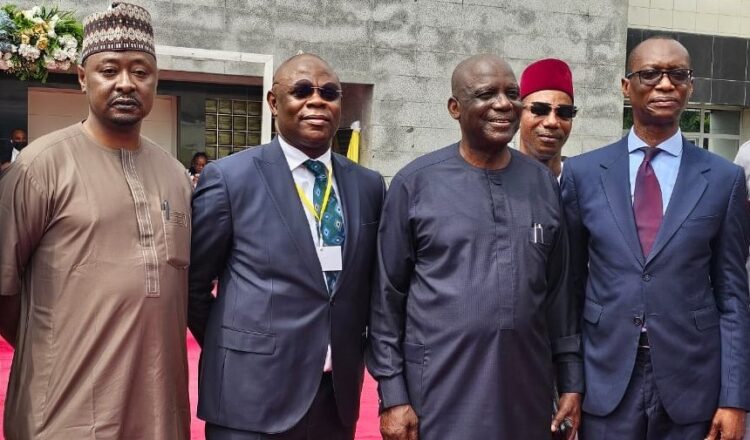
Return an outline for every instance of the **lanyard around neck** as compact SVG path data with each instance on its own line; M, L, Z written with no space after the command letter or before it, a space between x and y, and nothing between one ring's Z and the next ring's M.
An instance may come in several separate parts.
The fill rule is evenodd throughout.
M329 200L332 187L332 166L328 173L328 179L326 188L322 202L320 212L317 212L313 204L305 194L300 185L295 183L296 188L301 201L306 208L310 211L316 220L318 224L320 224Z

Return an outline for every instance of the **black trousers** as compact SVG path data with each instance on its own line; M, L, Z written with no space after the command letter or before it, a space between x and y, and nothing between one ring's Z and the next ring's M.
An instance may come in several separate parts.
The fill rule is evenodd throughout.
M287 431L275 434L270 434L232 429L208 423L206 425L206 440L353 440L355 433L355 426L345 426L341 423L337 410L331 373L324 373L318 390L311 406L308 411L294 427Z
M650 352L648 348L639 348L633 373L623 399L614 411L606 416L600 417L584 412L582 416L582 423L579 432L579 440L703 440L708 433L710 425L710 421L681 425L672 421L663 406L654 383Z

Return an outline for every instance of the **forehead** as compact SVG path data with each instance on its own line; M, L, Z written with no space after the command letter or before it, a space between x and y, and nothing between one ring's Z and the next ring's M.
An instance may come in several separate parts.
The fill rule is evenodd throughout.
M459 78L459 83L465 90L472 91L483 87L492 86L503 88L510 86L517 86L517 82L514 74L511 68L505 63L494 60L488 60L486 61L480 61L469 67Z
M567 93L557 90L540 90L526 96L523 101L524 103L537 102L542 102L554 105L568 105L572 104L572 100Z
M16 139L20 138L24 138L26 135L24 131L22 130L14 130L11 134L11 138Z
M95 66L107 63L111 63L124 65L129 64L144 64L156 67L156 61L152 55L139 51L106 51L90 55L86 60L85 65Z
M632 70L635 71L645 68L673 68L678 67L687 68L690 64L689 55L686 49L677 41L664 39L654 39L643 42L635 48L632 54Z
M288 62L277 74L276 82L283 84L292 84L302 80L308 80L315 84L323 84L331 82L338 85L339 81L338 77L328 65L320 59L313 57L299 57Z

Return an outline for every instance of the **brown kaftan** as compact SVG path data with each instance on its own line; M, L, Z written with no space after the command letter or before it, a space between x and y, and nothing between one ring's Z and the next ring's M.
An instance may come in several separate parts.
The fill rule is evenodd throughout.
M22 307L18 338L5 405L5 435L8 440L45 439L99 439L179 440L189 438L189 413L186 347L187 267L189 260L190 214L190 184L180 163L144 137L138 151L112 150L100 145L85 133L80 123L43 137L28 146L0 180L0 295L22 295Z

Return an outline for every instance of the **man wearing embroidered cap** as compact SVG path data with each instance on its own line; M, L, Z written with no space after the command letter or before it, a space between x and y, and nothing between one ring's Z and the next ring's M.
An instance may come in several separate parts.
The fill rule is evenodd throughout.
M524 108L522 112L520 126L520 150L545 164L559 180L562 169L562 149L569 136L577 109L573 104L574 100L572 74L567 64L561 60L549 58L537 61L529 65L521 75L520 90Z
M151 109L156 90L157 72L152 29L148 12L135 5L116 3L107 11L89 16L84 22L84 40L78 78L90 106L85 121L49 134L29 144L0 181L0 310L0 333L16 347L5 406L5 439L100 439L181 440L189 438L189 411L186 350L187 267L189 260L191 186L180 163L140 133L141 123Z

